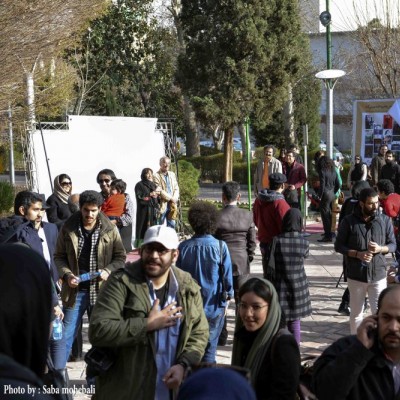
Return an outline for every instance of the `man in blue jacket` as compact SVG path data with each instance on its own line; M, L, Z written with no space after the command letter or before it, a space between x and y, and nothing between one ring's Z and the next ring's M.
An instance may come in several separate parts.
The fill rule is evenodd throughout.
M176 265L183 270L190 273L200 286L203 302L205 315L209 324L209 339L202 362L215 363L215 357L218 340L224 323L224 318L228 300L233 297L232 266L230 255L226 243L215 239L212 235L216 230L218 218L218 210L213 204L202 201L197 201L191 205L188 214L189 222L195 233L192 238L183 242L179 246L179 254Z

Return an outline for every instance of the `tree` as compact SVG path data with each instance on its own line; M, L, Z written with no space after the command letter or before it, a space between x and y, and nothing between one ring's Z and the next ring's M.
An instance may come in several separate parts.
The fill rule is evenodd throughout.
M253 123L258 127L264 127L271 119L275 111L281 109L287 97L287 90L291 77L298 72L299 56L292 51L296 43L300 29L296 0L277 0L269 1L259 0L241 1L225 0L216 2L205 0L183 0L181 19L185 35L186 49L185 55L179 58L178 80L183 89L190 97L198 119L206 125L220 123L225 133L224 149L225 157L224 180L230 180L232 175L233 127L240 123L249 115L253 115Z
M74 34L85 27L90 19L100 14L108 1L102 0L37 0L33 1L19 0L1 0L0 5L0 60L1 64L0 75L0 105L2 109L7 108L9 103L14 103L21 92L17 90L22 88L26 73L32 73L35 65L38 62L48 65L53 61L62 50L74 41Z
M179 90L173 83L173 75L175 70L176 50L176 39L170 27L161 27L153 14L152 1L128 0L118 0L111 5L105 15L91 24L90 30L84 36L78 49L69 54L71 63L76 67L80 75L80 92L78 97L79 111L87 114L159 117L178 117L181 109Z

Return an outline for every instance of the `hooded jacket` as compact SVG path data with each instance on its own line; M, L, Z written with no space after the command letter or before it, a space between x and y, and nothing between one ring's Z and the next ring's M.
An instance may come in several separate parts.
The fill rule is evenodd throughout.
M253 208L253 216L254 222L258 229L258 238L261 243L270 244L273 238L273 237L279 235L282 231L282 221L285 214L290 208L289 204L286 201L283 194L273 190L265 189L259 192Z
M141 400L153 400L155 396L157 369L156 371L156 357L155 332L147 332L147 319L151 309L150 297L148 284L142 268L142 260L127 264L125 270L120 270L112 274L100 292L90 320L89 339L93 346L109 347L115 350L116 360L114 364L104 376L99 378L96 383L96 399ZM178 283L178 303L183 307L181 324L176 355L176 364L181 362L187 365L200 363L208 340L208 324L203 309L200 287L194 281L189 274L175 267L171 267Z

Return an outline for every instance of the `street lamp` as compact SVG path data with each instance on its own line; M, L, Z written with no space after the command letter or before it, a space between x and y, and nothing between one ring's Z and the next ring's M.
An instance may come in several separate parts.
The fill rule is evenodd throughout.
M315 76L323 81L326 89L326 121L327 143L327 151L328 155L332 160L333 156L333 90L338 78L343 77L346 73L345 71L334 69L329 69L322 71L318 72Z

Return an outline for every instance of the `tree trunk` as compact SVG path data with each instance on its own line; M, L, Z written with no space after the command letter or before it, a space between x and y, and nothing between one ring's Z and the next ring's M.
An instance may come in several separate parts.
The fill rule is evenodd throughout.
M225 130L224 151L224 167L223 182L231 181L232 179L233 163L233 141L234 127L232 126Z
M242 157L243 161L247 161L247 149L246 134L245 125L244 123L240 123L239 125L238 123L238 129L240 136L241 140L242 152Z
M284 127L285 141L285 145L288 146L291 144L295 143L294 122L294 116L293 99L292 86L293 85L289 84L288 89L288 99L284 107Z
M182 96L183 118L186 141L186 156L191 157L200 156L199 136L196 127L195 115L190 104L189 98L184 93ZM168 8L173 18L174 24L177 34L177 38L179 46L179 50L181 54L185 54L186 50L182 26L179 18L182 6L181 0L172 0L171 4Z

